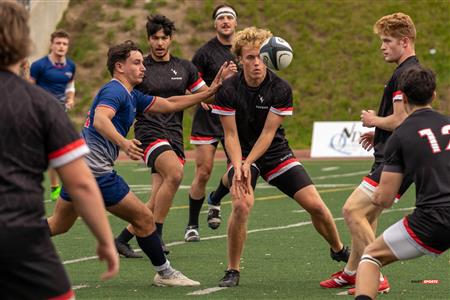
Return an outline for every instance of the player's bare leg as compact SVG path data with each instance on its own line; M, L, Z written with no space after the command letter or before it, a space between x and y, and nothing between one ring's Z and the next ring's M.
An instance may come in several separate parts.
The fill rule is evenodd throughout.
M355 296L366 295L373 299L375 299L379 291L379 287L380 269L381 267L398 260L384 241L383 236L380 236L364 250L364 254L357 270L356 291Z
M72 203L59 198L56 203L54 211L52 216L47 219L48 224L51 236L53 236L65 233L71 228L77 219L78 215Z
M313 225L315 228L329 244L331 249L334 252L338 252L343 249L343 244L340 239L332 214L321 198L314 185L308 185L295 193L294 200L306 210L310 214Z
M356 271L360 258L363 253L365 247L375 240L375 231L378 217L382 210L382 208L375 206L371 203L370 197L363 191L357 187L347 200L343 208L343 215L352 238L352 249L349 260L346 267L349 271Z

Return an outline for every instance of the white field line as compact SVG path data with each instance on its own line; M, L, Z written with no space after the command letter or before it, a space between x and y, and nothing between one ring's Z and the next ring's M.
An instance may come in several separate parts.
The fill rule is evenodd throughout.
M321 169L321 171L327 172L337 170L341 168L337 166L333 166L331 167L326 167Z
M210 288L199 290L192 292L188 293L187 295L206 295L215 292L225 289L227 288L225 287L213 287L211 288Z
M302 222L291 224L283 226L263 228L248 230L247 233L249 234L267 231L280 230L299 227L312 224L311 220ZM90 256L88 257L84 257L76 259L68 260L64 261L63 264L70 264L97 259L97 256ZM414 207L409 207L407 208L402 208L385 210L383 213L389 213L401 211L408 211L414 209ZM216 236L211 236L202 238L202 241L219 239L226 238L228 235L218 235ZM165 244L168 246L174 246L179 245L187 243L183 240L184 241L177 241ZM338 218L334 218L335 221L340 221L344 219L340 217ZM135 252L141 251L140 249L136 249Z
M71 289L76 290L89 287L89 285L76 285L71 287L73 288Z

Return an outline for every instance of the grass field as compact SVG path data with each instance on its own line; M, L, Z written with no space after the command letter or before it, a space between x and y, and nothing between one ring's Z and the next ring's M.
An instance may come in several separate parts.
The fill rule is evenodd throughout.
M256 200L249 223L249 234L242 260L240 287L219 290L205 295L188 295L194 292L216 286L226 267L226 227L224 223L216 232L206 226L206 204L201 215L200 233L202 241L198 243L184 243L183 236L188 214L187 197L188 189L193 177L193 162L188 162L185 169L185 176L182 186L176 196L171 210L164 227L164 239L171 251L169 258L172 264L190 277L201 282L202 286L195 288L158 288L151 285L155 273L148 259L121 259L121 269L118 277L106 282L100 281L99 276L105 267L94 258L95 243L82 221L78 221L67 234L54 238L54 242L68 272L79 299L188 299L192 298L217 299L276 299L280 298L303 299L338 299L351 297L336 295L345 289L329 290L320 288L319 282L344 266L330 260L327 245L311 226L309 216L293 201L260 180L255 194ZM436 260L428 257L387 266L384 271L391 283L391 293L380 297L382 299L450 299L450 256L447 252ZM370 166L371 161L308 161L304 164L334 216L343 241L349 244L349 236L342 218L341 209L346 198L359 182ZM126 179L141 200L146 201L149 193L149 172L142 164L130 163L120 163L117 167L118 172ZM414 191L412 187L399 203L382 215L379 224L380 232L409 212L414 205ZM218 161L208 187L208 192L214 189L226 163ZM115 235L127 224L110 215L109 219ZM226 220L231 209L228 196L222 205L222 217ZM430 285L414 283L422 279L437 279L441 283ZM47 211L50 215L55 205L46 200ZM137 249L137 243L133 239L132 244Z

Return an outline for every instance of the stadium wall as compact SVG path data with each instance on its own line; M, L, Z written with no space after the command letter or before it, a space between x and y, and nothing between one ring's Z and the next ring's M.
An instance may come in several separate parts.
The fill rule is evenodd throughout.
M31 35L34 45L34 50L30 57L30 62L32 62L48 53L49 49L49 38L51 33L55 30L58 23L63 16L64 12L67 8L70 0L44 1L30 0L28 7L30 11L30 21Z

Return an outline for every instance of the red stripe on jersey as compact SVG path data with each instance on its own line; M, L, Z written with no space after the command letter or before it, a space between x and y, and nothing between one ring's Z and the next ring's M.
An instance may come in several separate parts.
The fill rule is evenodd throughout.
M293 158L291 158L279 164L277 167L265 174L265 178L268 178L273 174L277 172L285 166L293 162L297 162L297 159Z
M101 107L109 108L110 109L114 111L115 113L116 111L116 109L110 106L103 104L98 105L96 108Z
M200 76L196 82L195 82L190 86L188 88L190 91L194 89L195 89L195 87L203 82L203 80Z
M380 184L368 177L364 177L363 180L364 181L371 185L372 186L376 188L376 187Z
M149 146L145 149L144 153L144 157L150 149L155 145L162 142L167 143L168 143L168 140L164 139L158 139L156 140L148 145Z
M153 99L151 103L145 108L144 113L145 113L152 107L155 102L157 98L157 96L153 96Z
M217 110L222 111L235 112L235 109L228 108L224 107L221 107L216 105L212 105L212 108Z
M275 109L281 111L293 111L293 107L282 108L278 108L272 107Z
M48 300L66 300L75 299L75 295L73 290L71 288L69 291L61 295L54 297L48 298Z
M212 137L205 137L191 136L190 139L193 140L206 141L204 140L208 141L206 140L212 140L216 138Z
M394 92L392 97L392 101L401 101L403 100L403 96L401 91L399 90L395 92Z
M69 152L73 151L73 150L85 145L85 141L81 138L59 149L52 152L48 155L49 160L59 157L68 153Z
M441 254L443 251L438 250L426 245L425 243L420 240L410 227L406 216L403 219L403 224L405 227L405 228L412 239L418 244L429 251L437 254Z

